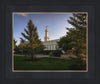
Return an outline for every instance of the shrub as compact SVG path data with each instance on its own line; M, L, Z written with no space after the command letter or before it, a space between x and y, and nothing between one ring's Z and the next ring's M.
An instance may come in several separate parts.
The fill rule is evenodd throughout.
M52 51L48 50L44 50L43 53L45 55L50 55L48 54Z
M61 50L46 50L42 53L46 55L51 55L52 54L52 56L59 57L60 57L62 53ZM53 53L51 53L51 52L52 52Z
M56 57L60 57L61 55L61 51L57 50L56 49L53 53L54 56Z
M53 52L50 52L49 55L52 56L53 56Z

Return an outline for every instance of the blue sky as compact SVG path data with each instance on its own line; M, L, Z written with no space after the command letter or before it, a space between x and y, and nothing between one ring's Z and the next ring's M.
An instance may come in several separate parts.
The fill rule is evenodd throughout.
M20 42L20 37L22 37L21 32L24 32L24 28L27 28L27 24L30 18L32 20L34 25L37 26L37 30L39 37L41 40L41 41L45 41L44 40L46 25L48 25L48 33L50 40L58 39L63 36L66 35L67 29L66 31L66 27L68 28L72 27L67 21L72 14L70 13L71 14L67 13L36 13L38 14L34 13L24 13L18 12L20 13L14 13L13 16L13 28L14 28L13 30L14 36L13 36L16 41L17 39L17 46Z

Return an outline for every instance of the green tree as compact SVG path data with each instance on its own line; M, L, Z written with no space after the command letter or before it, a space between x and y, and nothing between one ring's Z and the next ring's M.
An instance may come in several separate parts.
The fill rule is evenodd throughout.
M61 37L59 42L58 43L59 48L60 48L66 52L68 52L66 51L72 48L72 46L70 44L71 40L70 37L66 36L62 36L64 37Z
M76 52L78 56L80 53L86 54L86 33L87 19L86 20L87 16L86 13L82 14L78 13L74 13L76 14L73 14L73 16L69 18L68 22L74 27L72 28L66 28L68 31L66 35L67 36L65 36L59 39L61 40L58 42L59 47L63 49L65 51L69 50L74 48L75 54Z
M29 20L28 24L27 25L27 29L24 29L25 33L21 33L24 38L25 39L21 38L22 41L25 41L26 38L28 42L27 47L30 54L32 58L32 61L34 56L35 50L35 49L40 43L41 45L41 42L38 35L37 31L37 27L35 27L32 21L33 20Z
M17 42L14 38L13 41L13 49L14 49L18 46L16 44Z
M71 18L67 21L74 27L72 28L67 28L68 32L67 31L67 36L70 36L72 41L71 43L75 45L71 46L74 47L76 50L78 56L80 53L86 54L86 33L87 21L87 17L86 13L81 14L79 13L75 13L75 15L74 13L72 17L69 17Z
M23 42L25 42L21 37L20 39L20 44L18 46L19 49L22 50L26 47L25 43Z

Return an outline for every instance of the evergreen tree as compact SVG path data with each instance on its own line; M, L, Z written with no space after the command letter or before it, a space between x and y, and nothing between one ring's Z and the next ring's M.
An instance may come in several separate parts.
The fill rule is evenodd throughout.
M68 51L66 50L70 50L72 47L70 44L71 40L70 37L66 36L62 36L64 37L61 37L59 42L58 43L59 48L60 48L66 52Z
M87 19L86 20L87 16L84 12L84 14L76 13L74 14L73 15L73 16L69 18L68 22L74 27L72 28L67 28L68 32L67 32L66 36L65 36L59 39L61 40L58 42L58 46L64 50L66 51L69 50L74 49L74 50L76 54L74 55L78 55L77 56L82 53L83 54L87 55L86 54L86 33Z
M73 16L69 18L71 19L67 21L74 27L72 28L68 28L66 29L70 32L67 32L67 36L70 36L72 41L71 43L73 44L72 48L73 46L76 50L78 56L80 53L86 54L86 33L87 21L87 17L86 13L82 14L76 13L77 14L73 14Z
M35 54L35 49L33 49L37 47L35 46L39 46L37 45L41 44L41 42L38 35L37 31L37 27L35 27L32 21L33 20L29 20L28 24L27 25L27 29L24 29L25 33L21 33L22 35L25 39L21 38L22 42L24 42L26 38L28 41L27 47L30 49L28 49L32 58L33 61L34 52Z

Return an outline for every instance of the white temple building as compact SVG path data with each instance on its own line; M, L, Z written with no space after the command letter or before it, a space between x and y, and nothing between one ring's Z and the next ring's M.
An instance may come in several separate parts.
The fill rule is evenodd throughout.
M48 30L46 25L45 35L43 44L45 47L44 51L45 50L57 50L58 48L57 43L59 40L60 39L50 40L49 41Z

